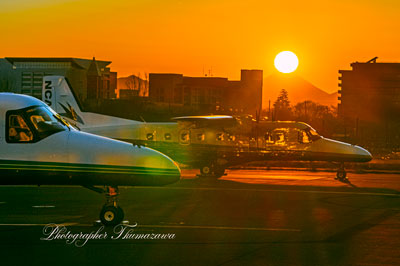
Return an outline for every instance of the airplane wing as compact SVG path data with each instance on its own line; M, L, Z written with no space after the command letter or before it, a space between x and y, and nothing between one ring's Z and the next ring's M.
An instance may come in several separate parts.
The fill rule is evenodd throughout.
M173 120L183 124L189 125L193 125L197 127L230 127L236 125L237 121L234 117L226 115L213 115L209 116L189 116L175 117L171 119Z

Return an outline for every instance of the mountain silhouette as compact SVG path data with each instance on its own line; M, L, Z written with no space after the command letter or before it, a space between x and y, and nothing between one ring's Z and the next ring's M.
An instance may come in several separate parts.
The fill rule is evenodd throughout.
M286 76L278 74L274 74L264 78L263 83L263 107L268 109L268 101L271 100L271 107L279 95L279 94L282 89L285 89L288 93L289 98L291 105L308 100L324 105L331 106L337 106L338 102L338 96L337 92L332 93L330 94L318 88L309 82L302 78L298 76Z

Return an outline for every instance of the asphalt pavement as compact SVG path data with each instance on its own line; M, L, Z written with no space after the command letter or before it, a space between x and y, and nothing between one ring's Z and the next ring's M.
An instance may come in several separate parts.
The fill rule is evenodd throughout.
M211 178L196 178L196 171L184 170L182 181L166 187L121 187L119 202L125 213L125 219L130 223L113 228L104 228L94 223L105 200L102 195L81 187L53 186L0 186L0 243L1 265L230 265L400 265L400 174L349 174L350 183L344 183L334 180L334 173L324 172L293 171L233 170L218 180Z

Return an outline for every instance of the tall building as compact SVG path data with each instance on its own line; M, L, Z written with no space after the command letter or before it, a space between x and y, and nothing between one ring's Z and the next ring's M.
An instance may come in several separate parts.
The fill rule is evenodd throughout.
M340 102L338 106L339 115L343 118L350 120L357 120L375 122L379 122L388 121L393 119L399 121L400 107L400 63L377 63L375 57L369 61L364 63L356 62L351 64L352 70L339 70L339 84L340 88L338 92Z
M241 109L243 109L250 113L254 114L256 111L260 112L262 108L262 99L263 77L263 70L241 70L241 87L239 95L238 101L241 105Z
M115 98L115 92L117 84L117 72L111 72L108 66L111 62L92 59L93 60L74 58L56 58L16 57L7 57L0 60L0 90L25 94L40 98L42 94L42 88L43 76L50 75L58 75L65 76L69 81L76 94L81 100L102 98L104 99Z
M149 96L151 101L161 104L176 105L183 105L183 74L153 73L149 73Z
M234 111L244 113L254 114L260 110L262 102L262 70L241 70L241 81L231 81L226 78L218 77L186 77L181 74L151 73L149 76L149 96L151 101L163 105L189 106L196 109L205 111L226 110Z

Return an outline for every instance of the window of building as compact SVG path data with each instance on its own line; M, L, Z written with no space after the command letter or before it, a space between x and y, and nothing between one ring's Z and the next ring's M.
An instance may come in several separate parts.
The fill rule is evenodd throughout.
M48 68L57 69L70 68L71 66L71 62L17 62L14 64L16 68L23 68L30 69L34 68L36 69L40 68L45 69L50 69Z
M26 71L21 73L21 86L22 84L21 93L26 94L37 97L37 98L41 98L42 92L43 77L51 74L43 72L26 72Z
M190 105L191 103L191 92L189 87L185 87L184 90L184 104L186 105Z
M159 88L158 102L163 102L165 101L164 92L164 88Z
M176 85L178 86L174 87L174 103L182 103L183 97L183 90L182 86Z

